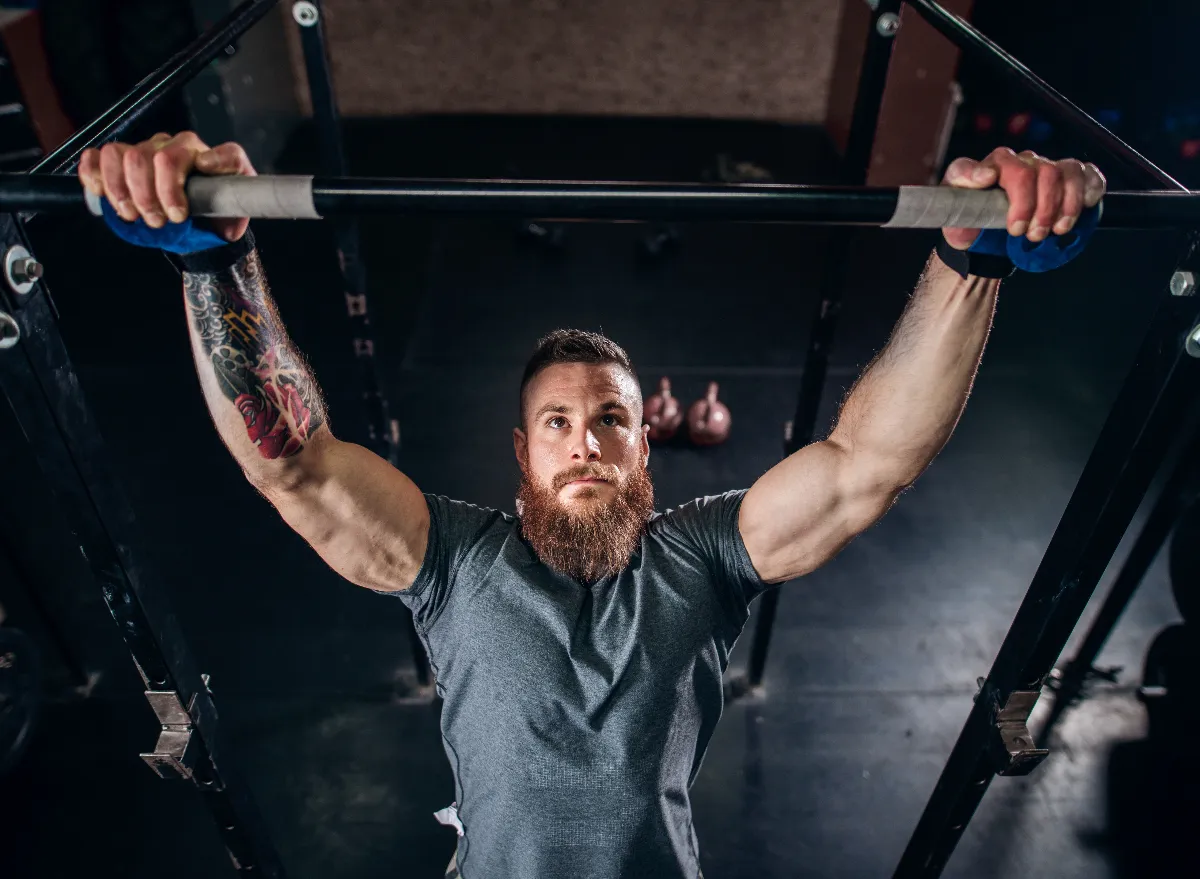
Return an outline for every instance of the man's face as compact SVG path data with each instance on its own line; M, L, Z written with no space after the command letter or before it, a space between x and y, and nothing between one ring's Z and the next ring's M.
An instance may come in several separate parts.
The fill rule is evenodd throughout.
M543 562L555 570L589 583L622 570L637 547L646 522L653 511L653 490L646 465L649 453L647 432L642 423L642 401L636 380L617 365L554 364L541 371L528 385L522 407L525 427L514 430L514 448L523 473L518 498L523 534Z
M525 429L514 429L514 447L524 476L540 486L552 490L566 510L579 510L613 501L630 475L645 469L649 453L647 434L642 424L642 402L640 389L633 377L615 364L554 364L541 371L528 385L523 406Z

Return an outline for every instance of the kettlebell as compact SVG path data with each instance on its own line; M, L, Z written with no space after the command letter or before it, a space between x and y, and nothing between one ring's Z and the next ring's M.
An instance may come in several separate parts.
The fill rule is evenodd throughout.
M664 377L660 379L658 391L644 402L644 422L650 426L649 439L655 442L664 442L670 440L676 433L683 420L683 411L678 399L672 395L669 378Z
M687 416L687 427L691 441L697 446L708 446L717 445L725 441L728 437L731 425L731 417L728 408L718 400L719 385L715 382L710 382L705 396L692 404L689 408Z

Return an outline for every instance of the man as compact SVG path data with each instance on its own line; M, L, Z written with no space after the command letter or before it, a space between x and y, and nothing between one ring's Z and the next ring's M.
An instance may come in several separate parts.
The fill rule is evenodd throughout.
M562 330L542 340L524 373L513 443L521 474L517 517L424 493L373 453L332 436L316 381L284 332L244 218L210 223L228 244L178 258L198 375L213 421L247 478L326 562L352 583L400 598L410 608L437 677L444 745L455 775L456 800L439 818L459 830L458 850L447 874L476 879L687 877L699 876L698 847L687 796L722 708L722 674L753 599L765 589L814 571L881 516L942 449L964 408L991 324L999 283L977 262L952 271L953 250L932 256L890 341L857 382L828 438L803 448L768 471L750 487L654 514L639 382L623 350L602 335ZM160 229L187 216L183 184L188 174L254 174L245 154L235 143L211 149L189 132L85 152L79 169L83 185L110 200L122 218ZM1008 232L1037 242L1067 233L1106 190L1096 167L999 149L981 163L960 158L946 172L948 186L1005 189L1011 203ZM961 252L972 244L978 230L946 229L946 243Z

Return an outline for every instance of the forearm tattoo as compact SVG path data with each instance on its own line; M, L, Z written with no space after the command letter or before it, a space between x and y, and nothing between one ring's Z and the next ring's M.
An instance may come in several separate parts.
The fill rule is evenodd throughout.
M217 273L184 273L184 293L190 317L201 341L202 351L212 365L220 389L243 416L248 437L266 460L296 456L326 418L318 387L301 356L291 346L270 295L257 252L253 251L233 266Z

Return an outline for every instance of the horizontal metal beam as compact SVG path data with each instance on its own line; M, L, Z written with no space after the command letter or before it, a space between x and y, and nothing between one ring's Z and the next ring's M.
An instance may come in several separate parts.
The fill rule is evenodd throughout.
M976 191L943 187L915 186L880 188L745 184L709 185L575 181L460 180L280 176L191 178L186 185L193 215L296 219L378 213L413 216L510 216L567 220L685 220L927 228L946 226L1004 228L1009 201L1001 190ZM1106 228L1176 228L1200 225L1200 192L1114 192L1104 198L1101 225ZM98 200L85 194L77 180L57 175L0 174L0 211L46 211L99 210Z

